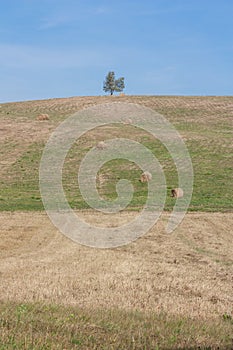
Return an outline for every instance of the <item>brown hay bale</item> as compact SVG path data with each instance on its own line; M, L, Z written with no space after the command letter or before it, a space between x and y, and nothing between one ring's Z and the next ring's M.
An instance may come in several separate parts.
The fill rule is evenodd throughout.
M176 189L172 189L171 192L171 197L178 198L182 198L183 196L183 190L180 188L174 188Z
M103 141L102 141L98 142L98 144L96 146L96 148L100 150L104 150L107 146L105 142Z
M49 120L49 118L48 114L42 114L38 116L37 119L37 120L42 121Z
M143 173L140 178L140 181L143 182L141 183L148 182L152 179L152 176L150 172L147 171L143 172Z
M122 123L127 124L132 124L132 119L129 118L123 121L125 122Z

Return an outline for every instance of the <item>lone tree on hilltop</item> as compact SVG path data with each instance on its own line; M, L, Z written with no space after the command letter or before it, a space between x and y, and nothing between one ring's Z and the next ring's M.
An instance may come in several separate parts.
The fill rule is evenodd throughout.
M107 75L104 82L103 89L106 92L110 92L111 95L113 95L114 91L119 92L123 91L123 90L125 87L124 81L124 77L120 77L119 79L115 79L115 73L112 71L107 74Z

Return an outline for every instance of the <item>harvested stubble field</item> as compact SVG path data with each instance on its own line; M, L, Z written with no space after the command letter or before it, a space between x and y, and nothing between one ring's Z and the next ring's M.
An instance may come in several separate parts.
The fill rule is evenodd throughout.
M233 349L233 302L232 161L232 137L233 97L184 97L122 96L118 97L83 97L2 104L0 110L0 276L0 349L175 349L180 348ZM167 235L164 228L175 200L168 196L165 207L166 211L152 230L136 241L126 246L114 249L100 250L81 246L62 236L49 220L43 211L38 184L38 168L43 147L50 134L62 120L83 107L111 101L125 101L138 103L156 110L172 122L185 140L192 159L195 175L194 192L189 212L181 224L173 234ZM114 215L101 214L88 209L81 197L75 180L79 161L87 151L106 136L109 140L112 136L129 137L142 143L153 151L160 160L166 175L168 191L173 187L177 187L177 176L175 167L163 146L139 130L132 131L132 125L102 127L80 139L70 151L65 162L63 181L71 206L86 220L95 224L113 227L129 221L136 215L144 203L148 185L139 183L140 171L135 165L124 161L110 162L101 169L98 180L99 193L107 199L115 198L115 185L119 178L127 178L130 169L129 179L134 183L135 195L127 211ZM36 121L38 114L49 114L49 120Z

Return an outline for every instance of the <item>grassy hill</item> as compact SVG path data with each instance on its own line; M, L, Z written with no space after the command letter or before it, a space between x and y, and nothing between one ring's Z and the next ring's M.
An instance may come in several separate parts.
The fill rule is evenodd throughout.
M163 96L101 96L97 97L79 97L0 104L0 210L43 210L39 189L39 165L43 148L52 131L66 118L77 111L92 105L120 101L135 103L148 107L164 115L176 128L183 138L191 156L194 170L194 191L189 211L228 211L232 209L232 166L233 162L232 141L233 97L195 97ZM72 207L78 209L88 208L80 193L76 179L80 161L87 151L96 145L98 141L115 137L121 137L130 138L143 144L153 152L161 163L166 177L168 194L165 209L170 211L174 204L174 200L170 198L170 189L178 186L177 179L177 172L172 160L165 147L159 141L152 138L149 134L130 125L119 125L100 127L82 137L74 144L66 158L63 170L63 185L68 199ZM100 195L106 199L111 200L116 197L116 182L121 178L128 178L134 186L134 195L128 209L134 210L140 209L145 202L147 191L147 185L139 182L141 171L136 165L125 160L115 160L105 164L100 171L97 181L97 185ZM43 113L49 114L49 121L38 121L37 116Z
M233 312L232 307L232 193L232 170L233 162L232 141L233 97L121 96L100 96L96 97L79 97L1 104L0 109L0 340L0 350L22 349L136 349L232 349ZM39 190L39 165L44 146L52 132L64 120L72 114L86 107L109 102L121 101L135 103L149 107L163 115L176 127L185 142L190 154L194 170L194 188L190 211L172 235L166 235L165 226L170 213L163 213L159 221L146 235L126 246L103 250L80 245L63 236L52 223L44 212ZM175 200L170 197L170 189L177 186L177 170L164 145L147 133L132 126L118 123L98 128L86 134L76 141L67 155L63 169L63 187L72 207L78 209L88 208L81 195L76 181L80 163L87 152L101 140L122 137L138 141L152 151L161 163L166 177L167 191L166 210L172 210ZM97 187L101 196L108 200L116 198L116 183L122 178L130 179L134 187L134 195L127 211L109 216L92 210L79 211L79 215L88 222L112 228L130 221L145 202L147 195L147 185L139 182L141 171L134 163L119 159L105 163L98 173ZM46 113L50 120L38 121L37 116Z

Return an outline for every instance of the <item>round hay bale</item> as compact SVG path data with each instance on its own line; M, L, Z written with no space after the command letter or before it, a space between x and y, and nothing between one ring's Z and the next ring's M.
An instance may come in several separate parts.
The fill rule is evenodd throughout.
M98 144L96 146L97 149L100 150L104 150L107 146L107 144L103 141L102 141L98 142Z
M152 178L152 174L150 172L146 171L144 172L143 172L140 178L140 180L142 183L147 182L149 182Z
M37 120L42 121L49 120L49 118L48 114L42 114L38 116L37 119Z
M132 124L132 119L128 118L129 119L124 120L124 124Z
M180 188L174 188L176 189L172 189L171 192L171 197L178 198L182 198L183 196L183 190Z

